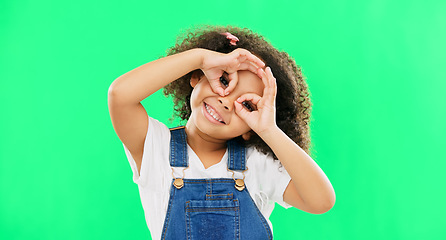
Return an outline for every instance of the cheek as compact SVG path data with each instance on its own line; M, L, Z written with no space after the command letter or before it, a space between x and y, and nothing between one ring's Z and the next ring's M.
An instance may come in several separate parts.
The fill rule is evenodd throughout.
M194 89L191 94L190 101L190 106L193 108L195 104L197 97L196 91Z
M201 86L197 85L196 86L192 91L191 96L191 102L195 102L201 98L203 94L203 90Z
M206 87L201 85L197 85L193 90L191 94L190 101L190 105L193 111L194 107L195 109L198 107L202 107L202 102L206 97L210 96L210 94Z
M251 130L247 123L242 120L239 116L234 113L234 114L231 120L231 125L235 128L241 132L245 133L246 132L250 130Z
M198 95L209 94L209 92L213 92L212 91L208 82L206 81L200 81L195 87L193 90L194 93Z

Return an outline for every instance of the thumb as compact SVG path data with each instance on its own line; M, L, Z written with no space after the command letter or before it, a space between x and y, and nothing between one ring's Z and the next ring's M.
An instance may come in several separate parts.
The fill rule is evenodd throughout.
M236 72L229 74L228 73L229 82L228 87L226 87L225 91L224 89L225 95L229 95L230 92L236 87L238 80L238 74L236 70Z
M225 91L221 85L220 81L219 79L215 79L213 80L209 80L209 83L213 91L221 96L225 96Z
M246 122L246 121L251 113L252 115L252 112L249 112L242 104L237 101L234 101L235 111L235 112L242 120Z

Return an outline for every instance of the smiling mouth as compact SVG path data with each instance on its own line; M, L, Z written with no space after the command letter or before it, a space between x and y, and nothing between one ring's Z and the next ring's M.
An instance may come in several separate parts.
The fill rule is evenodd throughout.
M207 111L207 113L213 117L211 118L213 118L217 121L221 123L226 124L223 120L215 110L205 103L204 103L206 111Z

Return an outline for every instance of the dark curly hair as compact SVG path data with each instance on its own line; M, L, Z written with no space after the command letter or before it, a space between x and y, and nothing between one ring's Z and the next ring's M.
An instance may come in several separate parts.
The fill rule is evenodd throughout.
M178 36L175 46L172 47L167 50L167 56L179 53L195 48L201 48L223 53L229 53L238 48L244 48L262 59L271 69L277 82L276 111L276 125L285 133L308 154L311 142L309 128L311 109L310 95L306 81L304 79L300 66L296 65L295 61L285 52L279 51L275 48L261 36L246 28L241 28L233 26L220 26L202 25L191 29L187 30ZM191 114L190 99L193 88L189 85L192 74L196 71L203 72L199 69L187 74L172 82L164 87L163 92L166 96L172 96L176 113L182 120L187 120ZM253 146L265 154L271 153L275 160L277 157L266 143L256 134L252 131L253 133L250 139L244 142L246 147ZM240 39L235 46L230 44L226 36L219 34L225 32L229 32Z

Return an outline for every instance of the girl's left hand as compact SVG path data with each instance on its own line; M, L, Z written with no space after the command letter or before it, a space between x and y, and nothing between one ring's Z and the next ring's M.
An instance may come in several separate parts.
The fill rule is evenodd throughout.
M252 93L245 94L239 97L234 103L235 107L235 111L238 116L247 123L249 127L259 135L263 132L267 130L276 125L275 115L276 116L275 102L277 91L276 80L272 73L270 67L267 67L265 72L262 68L258 68L258 75L262 76L262 80L265 86L262 97L256 94ZM257 107L255 111L249 111L243 104L244 101L248 101Z

